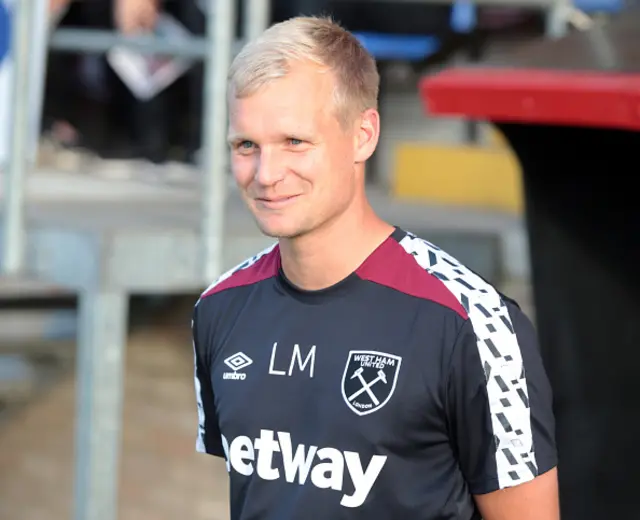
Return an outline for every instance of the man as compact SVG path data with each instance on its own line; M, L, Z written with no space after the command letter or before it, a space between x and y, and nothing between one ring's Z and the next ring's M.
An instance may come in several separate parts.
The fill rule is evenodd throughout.
M551 391L543 367L532 326L517 305L436 246L379 219L365 195L365 163L375 150L380 130L377 97L379 79L374 61L350 34L326 18L296 18L271 27L258 40L247 45L234 60L229 74L230 140L234 178L262 233L278 239L276 244L222 276L203 293L194 310L193 328L199 421L197 450L226 458L231 484L231 519L310 520L319 519L422 520L558 520L559 514Z

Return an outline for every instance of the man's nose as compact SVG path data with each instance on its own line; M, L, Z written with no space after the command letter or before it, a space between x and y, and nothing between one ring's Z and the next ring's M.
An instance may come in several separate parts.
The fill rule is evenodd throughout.
M255 175L255 181L264 186L271 186L275 184L283 178L284 167L278 157L278 151L268 148L262 148L257 158L257 161Z

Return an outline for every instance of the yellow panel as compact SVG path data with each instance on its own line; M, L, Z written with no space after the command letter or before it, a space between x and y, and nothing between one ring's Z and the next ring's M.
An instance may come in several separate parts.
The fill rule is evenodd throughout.
M479 207L517 212L522 211L522 192L520 167L512 152L506 148L470 146L440 146L404 143L396 147L393 181L393 194L400 198L408 198L437 203Z
M489 145L495 147L503 149L510 149L510 146L507 140L499 129L493 125L489 125L488 136Z

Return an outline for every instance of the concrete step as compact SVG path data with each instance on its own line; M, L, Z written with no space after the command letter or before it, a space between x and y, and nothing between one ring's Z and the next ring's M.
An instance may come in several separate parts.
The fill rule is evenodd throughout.
M76 349L75 343L45 342L37 340L10 345L4 342L0 344L0 427L6 425L14 416L49 390L64 375L73 372Z
M492 125L482 122L477 123L479 141L471 144L467 140L467 121L460 118L433 117L428 114L418 92L418 84L421 78L410 72L403 81L390 84L384 91L380 101L382 132L373 167L376 178L395 196L401 198L414 198L429 203L436 203L504 210L518 214L522 212L521 177L519 163L506 142Z
M23 401L34 391L37 384L37 375L35 367L24 356L16 355L0 355L0 403Z

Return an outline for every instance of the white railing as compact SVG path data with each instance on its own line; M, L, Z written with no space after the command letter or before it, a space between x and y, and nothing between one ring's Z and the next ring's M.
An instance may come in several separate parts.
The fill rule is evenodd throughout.
M42 20L49 3L45 0L15 0L14 5L12 54L14 73L12 84L10 134L12 139L5 176L3 228L4 236L2 267L5 275L18 275L25 269L26 224L25 219L25 181L32 164L33 149L31 121L42 105L41 100L34 100L31 92L43 93L46 59L39 60L38 66L33 66L32 58L42 51L44 57L47 45L57 50L104 53L116 45L125 45L143 52L197 58L205 61L202 161L204 185L201 196L201 216L200 223L202 278L203 285L220 274L222 260L222 245L226 192L226 126L227 122L226 77L232 55L240 43L235 41L235 0L208 0L206 37L194 37L178 46L159 39L143 37L127 37L108 31L61 30L42 40L42 49L34 48L33 32L37 20ZM77 438L74 519L79 520L116 520L117 508L112 492L117 488L118 475L96 466L88 439ZM270 0L244 0L246 4L245 37L253 37L265 29L269 16ZM78 431L81 437L92 431L89 422L112 420L112 409L105 414L101 412L99 403L86 404L93 409L86 411L84 402L91 403L90 396L83 395L78 409ZM90 360L78 366L81 377L92 377ZM109 442L117 442L117 435L108 435ZM102 385L110 383L101 380L91 384ZM84 335L97 332L85 330Z

